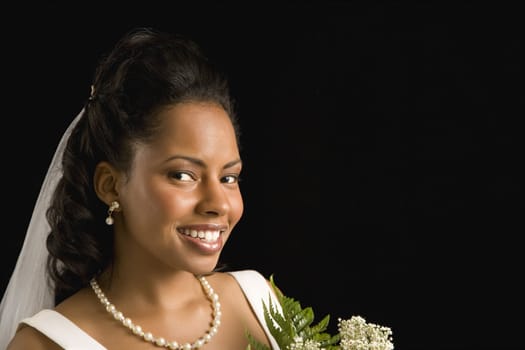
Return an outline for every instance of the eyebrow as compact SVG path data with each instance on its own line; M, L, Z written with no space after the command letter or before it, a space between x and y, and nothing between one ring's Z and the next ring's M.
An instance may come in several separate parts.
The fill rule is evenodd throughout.
M172 161L172 160L181 159L188 161L197 165L204 168L206 167L206 163L204 162L200 159L188 156L179 155L175 155L166 159L164 162L165 163ZM241 159L237 159L226 163L223 167L223 169L227 169L232 167L238 164L242 164L242 160Z

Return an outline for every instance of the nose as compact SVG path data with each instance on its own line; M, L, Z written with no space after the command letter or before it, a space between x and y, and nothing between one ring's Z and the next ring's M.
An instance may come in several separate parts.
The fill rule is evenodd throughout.
M197 208L198 212L205 215L209 215L220 216L225 215L228 211L230 207L229 197L228 196L225 189L224 184L219 181L220 180L212 180L201 181L201 199L198 204Z

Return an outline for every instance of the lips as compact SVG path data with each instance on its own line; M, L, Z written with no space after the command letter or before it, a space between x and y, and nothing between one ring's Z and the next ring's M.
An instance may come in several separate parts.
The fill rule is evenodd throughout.
M178 229L179 232L185 235L193 238L197 238L206 242L211 243L217 242L218 239L222 231L218 230L201 230L185 228L181 228L183 229Z
M220 252L223 246L222 234L225 232L225 229L213 227L214 228L206 227L186 227L182 228L178 228L177 231L184 237L185 241L189 243L200 252L207 255L210 254L214 254Z

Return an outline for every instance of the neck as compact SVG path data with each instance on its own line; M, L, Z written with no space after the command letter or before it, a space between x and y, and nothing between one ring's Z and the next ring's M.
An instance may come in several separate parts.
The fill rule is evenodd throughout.
M172 308L195 299L196 298L203 299L202 288L195 275L187 271L171 271L171 274L150 273L145 275L134 273L130 273L125 270L120 270L109 268L97 278L98 283L105 292L107 296L117 302L134 303L137 307L152 308Z

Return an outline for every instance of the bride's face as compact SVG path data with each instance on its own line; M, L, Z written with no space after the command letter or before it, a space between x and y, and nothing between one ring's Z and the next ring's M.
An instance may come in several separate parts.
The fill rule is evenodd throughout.
M225 110L216 104L188 102L164 110L159 114L162 121L158 134L152 143L136 145L134 158L129 178L119 184L118 193L121 209L118 222L115 226L116 261L129 258L131 265L150 266L155 268L182 269L197 274L208 272L215 268L224 245L243 213L243 203L238 181L242 165L233 126Z

